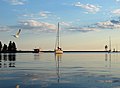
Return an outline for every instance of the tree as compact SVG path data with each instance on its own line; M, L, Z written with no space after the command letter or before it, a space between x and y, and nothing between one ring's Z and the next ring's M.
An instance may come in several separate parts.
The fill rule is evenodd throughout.
M7 45L5 43L2 50L3 52L7 51Z
M13 42L12 45L12 51L16 51L17 50L15 42Z
M11 51L12 49L12 42L10 40L8 47L8 51Z
M2 49L2 44L0 40L0 52Z

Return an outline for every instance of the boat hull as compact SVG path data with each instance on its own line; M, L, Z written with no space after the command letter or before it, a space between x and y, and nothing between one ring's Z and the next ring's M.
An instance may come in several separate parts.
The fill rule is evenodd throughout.
M61 50L55 50L55 54L63 54L63 51Z

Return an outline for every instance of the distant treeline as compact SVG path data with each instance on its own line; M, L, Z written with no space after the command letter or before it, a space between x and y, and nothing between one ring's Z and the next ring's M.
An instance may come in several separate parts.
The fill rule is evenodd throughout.
M16 52L17 50L17 48L15 42L10 41L9 44L9 45L4 44L4 46L0 40L0 52Z

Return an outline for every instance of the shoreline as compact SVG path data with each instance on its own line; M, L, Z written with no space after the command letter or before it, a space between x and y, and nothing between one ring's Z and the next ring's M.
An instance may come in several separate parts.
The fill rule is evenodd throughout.
M72 53L77 52L75 53L79 52L83 53L81 52L85 53L83 52L87 53L91 52L95 53L93 52L103 53L101 52L106 53L113 53L111 52L115 53L119 53L120 51L110 51L112 52L106 51L62 51L66 53L69 52L67 53ZM51 52L55 52L53 51L41 51L40 52L48 53Z
M37 53L41 52L46 53L54 53L54 51L41 51L37 52L33 51L20 51L12 52L8 51L4 52L1 51L0 53ZM112 52L106 51L62 51L66 53L68 53L66 52L70 53L74 52L72 53L77 52L82 52L80 53L84 52L82 53L86 52L87 53L92 52L103 53L101 52L106 53L119 53L120 51L110 51Z

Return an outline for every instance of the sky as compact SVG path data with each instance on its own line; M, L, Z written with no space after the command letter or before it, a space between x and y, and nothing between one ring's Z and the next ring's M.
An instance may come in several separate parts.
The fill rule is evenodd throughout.
M0 41L4 44L8 44L10 40L16 43L18 51L19 50L32 50L35 48L41 48L41 50L54 50L56 38L56 33L58 21L60 24L60 39L61 47L65 50L104 50L104 46L109 44L109 37L111 37L112 50L114 48L115 48L120 51L120 0L0 0ZM11 35L15 34L20 28L22 30L20 34L19 38L15 38Z

